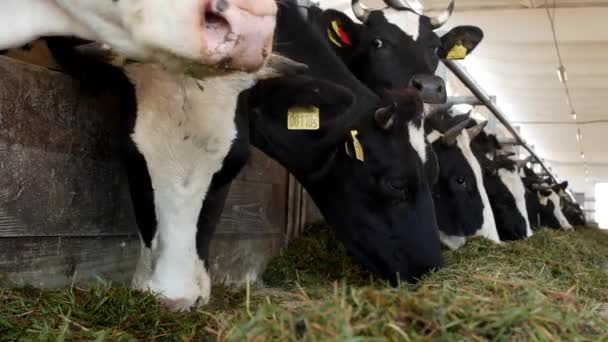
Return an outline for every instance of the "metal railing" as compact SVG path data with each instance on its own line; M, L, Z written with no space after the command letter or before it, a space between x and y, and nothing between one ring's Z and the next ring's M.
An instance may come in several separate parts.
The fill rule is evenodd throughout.
M487 107L497 120L503 124L505 128L509 131L517 143L529 152L530 154L542 168L549 177L557 184L558 180L552 173L544 163L543 161L525 141L520 135L518 131L514 129L502 111L492 100L490 96L486 93L461 64L462 63L455 61L447 60L443 62L446 66L471 92L485 107Z

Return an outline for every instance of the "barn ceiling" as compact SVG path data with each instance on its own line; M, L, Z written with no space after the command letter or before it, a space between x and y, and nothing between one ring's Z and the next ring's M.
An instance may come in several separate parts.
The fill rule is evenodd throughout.
M476 25L484 30L485 38L475 52L463 63L469 72L488 93L497 96L497 102L515 126L519 126L522 134L559 177L570 181L574 191L587 193L587 197L593 197L594 182L608 182L608 40L608 0L456 0L456 9L446 28L468 24ZM577 113L578 120L572 120L564 89L557 76L558 61L546 9L547 4L552 12L554 4L556 35L566 69L573 105ZM340 9L350 14L350 0L321 0L321 7ZM445 7L449 0L419 0L428 8ZM577 123L581 128L583 135L582 146L577 141ZM399 25L399 15L390 15L391 20ZM461 86L454 85L452 89L463 93ZM366 4L374 5L379 0L367 0ZM586 158L581 158L581 147ZM584 173L586 164L589 174Z

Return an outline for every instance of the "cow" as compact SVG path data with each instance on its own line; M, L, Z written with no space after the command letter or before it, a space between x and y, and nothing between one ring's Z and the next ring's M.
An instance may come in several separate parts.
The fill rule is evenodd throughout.
M314 6L307 9L308 20L318 28L323 37L359 80L376 92L388 89L403 89L409 87L417 88L421 93L425 102L431 104L446 102L446 88L442 79L434 75L441 59L461 59L472 52L483 38L483 31L476 26L460 26L454 28L440 38L434 31L446 23L455 7L452 0L448 8L435 16L428 16L416 13L411 9L393 2L390 6L397 9L406 17L407 32L388 21L383 12L378 10L368 10L357 0L352 0L352 9L361 24L355 22L343 13L332 9L324 10Z
M16 48L45 36L73 36L106 44L119 54L134 60L161 63L167 68L181 72L191 72L201 76L211 73L225 72L224 69L254 71L261 68L270 54L276 15L276 5L274 0L182 0L177 2L161 0L4 0L0 2L0 20L5 28L0 31L0 50Z
M524 167L521 172L522 180L526 186L526 204L530 221L533 228L548 227L554 229L560 229L569 230L574 229L565 217L561 209L561 200L558 193L565 190L567 186L567 182L550 186L551 179L543 179L534 173L534 171L528 167Z
M483 169L485 186L489 197L501 241L511 241L523 239L533 236L528 216L525 197L526 190L520 176L521 169L531 159L517 160L511 159L512 155L506 152L495 135L482 132L473 141L473 149Z
M136 64L125 69L126 76L116 75L114 82L121 82L120 87L108 83L108 89L123 89L116 96L125 96L134 116L122 142L135 213L142 240L142 251L132 285L158 293L172 310L184 310L209 299L209 280L204 260L208 252L208 243L215 227L203 221L207 218L214 220L219 214L205 210L220 208L228 183L238 172L247 154L245 145L248 141L285 166L303 184L347 248L365 267L396 284L400 281L414 281L432 269L441 266L440 246L430 189L437 173L436 160L424 137L422 125L422 103L417 90L386 91L379 97L355 78L316 31L309 27L291 3L280 3L276 44L279 53L310 66L304 75L262 81L253 86L252 77L239 74L202 81L168 74L156 66ZM314 127L288 127L289 113L317 118ZM92 67L86 67L108 77L111 73ZM238 96L237 92L251 86Z
M440 232L441 240L449 249L456 249L461 247L469 236L479 235L499 243L499 239L491 206L485 188L480 165L471 148L471 142L481 131L485 124L483 123L467 128L472 120L468 115L451 116L447 109L448 107L443 106L430 113L427 117L425 127L427 138L437 156L439 167L439 178L433 189L433 194L436 214Z
M564 215L572 226L584 226L587 224L586 219L583 208L577 203L572 201L569 196L560 194L562 211Z

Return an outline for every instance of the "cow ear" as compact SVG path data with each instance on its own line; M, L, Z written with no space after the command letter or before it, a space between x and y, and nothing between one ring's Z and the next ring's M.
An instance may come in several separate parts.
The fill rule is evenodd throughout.
M358 42L359 35L362 25L356 23L345 14L335 10L327 10L322 13L321 20L322 34L329 44L340 56L349 57L353 52Z
M559 193L562 191L565 191L568 186L568 182L566 181L559 184L554 185L552 188L554 192Z
M441 37L441 47L438 53L441 59L454 60L464 59L469 54L473 51L482 40L484 36L483 31L479 28L475 26L457 26Z

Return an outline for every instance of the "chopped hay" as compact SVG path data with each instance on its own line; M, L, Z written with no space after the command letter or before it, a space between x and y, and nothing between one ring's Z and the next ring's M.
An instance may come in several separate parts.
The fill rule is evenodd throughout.
M359 267L336 240L328 227L318 223L309 229L277 258L271 262L263 278L269 287L260 287L250 290L214 287L211 304L187 314L174 314L164 309L153 296L103 282L56 290L39 290L28 287L0 290L0 340L104 340L121 341L144 340L194 341L217 340L228 341L301 340L306 341L329 340L454 340L507 340L511 341L552 340L608 341L608 319L605 314L608 303L608 274L604 268L608 261L608 234L596 229L580 228L573 232L539 231L528 241L497 245L476 237L459 251L444 253L446 267L426 277L418 284L391 288Z

